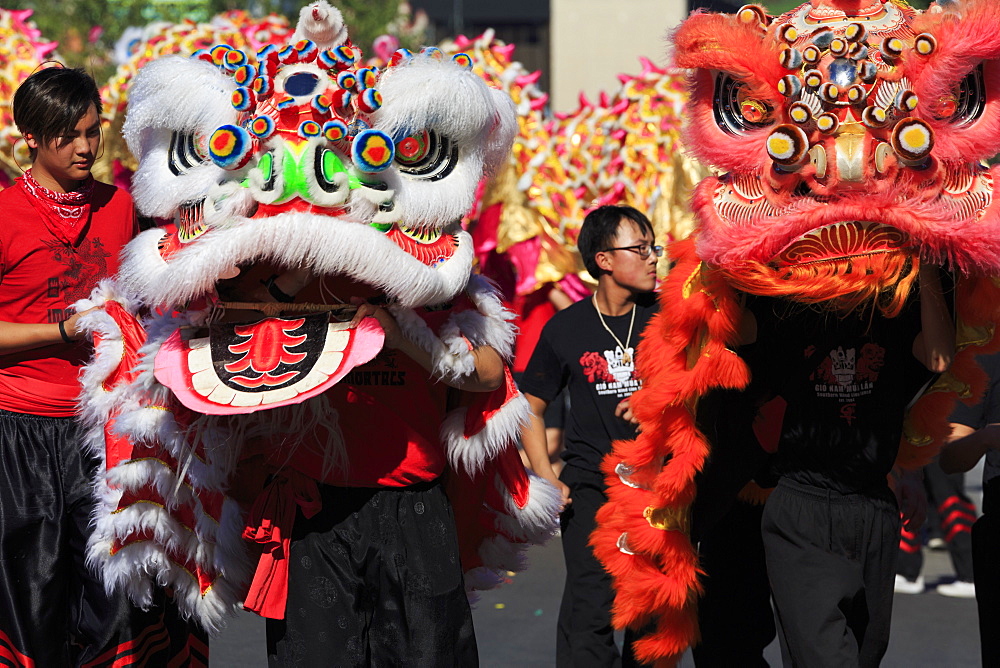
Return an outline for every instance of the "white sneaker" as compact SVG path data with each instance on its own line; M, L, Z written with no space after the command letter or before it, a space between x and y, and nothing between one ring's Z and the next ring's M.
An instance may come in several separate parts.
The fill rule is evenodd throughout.
M947 544L943 538L939 537L934 537L928 540L927 547L932 550L938 551L947 550Z
M909 580L902 575L896 574L894 584L894 590L896 593L913 594L919 594L924 592L925 588L925 584L923 576L919 576L914 580Z
M973 582L961 581L956 581L949 583L941 584L936 587L937 593L945 596L961 598L975 598L975 586Z

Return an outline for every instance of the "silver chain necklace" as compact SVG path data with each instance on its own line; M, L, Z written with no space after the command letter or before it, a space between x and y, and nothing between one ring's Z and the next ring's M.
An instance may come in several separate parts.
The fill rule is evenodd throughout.
M631 318L627 337L624 345L606 323L596 301L596 293L592 297L592 302L596 312L603 327L612 337L618 345L622 352L622 363L628 365L632 363L632 358L628 350L628 345L630 342L633 329L636 306L634 303L631 312Z

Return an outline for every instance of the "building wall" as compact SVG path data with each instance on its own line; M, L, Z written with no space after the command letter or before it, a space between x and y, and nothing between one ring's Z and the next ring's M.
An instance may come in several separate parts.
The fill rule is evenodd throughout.
M551 32L550 60L551 104L554 111L571 111L576 108L578 96L581 91L593 100L601 91L614 91L619 84L615 76L621 73L636 73L640 71L639 57L644 56L660 66L667 64L666 43L667 33L688 14L688 0L551 0L550 28Z

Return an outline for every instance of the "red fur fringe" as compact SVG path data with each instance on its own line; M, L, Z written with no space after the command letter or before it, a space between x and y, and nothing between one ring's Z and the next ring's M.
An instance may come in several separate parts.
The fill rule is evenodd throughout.
M750 374L742 360L726 347L736 342L740 308L730 273L711 268L698 259L693 238L673 244L670 251L676 262L660 292L661 309L643 333L636 364L645 385L634 394L633 408L643 428L636 440L615 442L603 465L609 500L597 513L598 526L590 540L597 557L612 576L617 594L612 613L614 626L638 628L656 620L655 630L635 643L634 650L639 660L658 666L675 666L686 649L698 640L696 602L701 593L699 561L686 531L653 528L643 515L646 508L669 509L685 517L695 496L694 475L702 469L711 448L694 423L697 399L713 388L745 388ZM961 276L957 286L957 306L962 322L969 326L989 328L990 340L961 347L949 373L960 387L969 387L966 401L973 402L985 391L986 375L975 365L974 356L1000 350L1000 337L993 337L993 324L1000 322L1000 282L990 278ZM903 439L897 463L909 469L924 465L937 454L947 434L947 420L955 399L954 384L938 382L909 411L907 431L919 445ZM740 495L745 499L763 503L768 492L750 485ZM906 274L892 279L900 286L916 274L915 259ZM615 470L622 462L632 469L627 484ZM843 285L833 296L844 298Z
M686 648L698 639L695 604L701 591L697 556L685 531L653 528L642 514L647 507L671 509L684 516L695 496L694 476L703 466L710 447L696 427L694 410L698 397L715 387L742 388L749 382L749 372L742 360L725 346L736 343L740 308L733 289L723 281L721 273L705 267L697 257L692 239L671 245L671 254L677 261L660 292L661 309L644 331L637 356L638 372L645 382L631 402L643 429L634 441L617 441L603 464L609 500L597 513L598 526L590 539L596 555L612 576L617 593L612 615L615 627L639 627L655 617L657 630L634 644L639 660L664 666L675 665ZM623 461L635 471L629 478L638 488L625 484L614 469ZM624 536L630 555L619 549L619 540Z
M907 51L903 66L920 95L917 115L928 122L935 132L935 156L946 162L967 163L990 158L1000 151L1000 37L1000 11L995 0L966 0L953 5L943 5L943 11L937 13L925 12L914 21L913 29L916 34L931 33L937 41L937 48L930 56L922 56L913 51ZM981 63L985 63L984 73L988 98L983 116L971 126L956 127L946 119L937 119L934 110L935 101L952 95L952 87Z
M791 298L799 302L815 304L826 303L833 310L847 313L872 302L888 317L895 317L902 309L918 274L919 258L916 249L909 248L869 256L776 268L761 262L743 262L722 272L736 289L758 295Z

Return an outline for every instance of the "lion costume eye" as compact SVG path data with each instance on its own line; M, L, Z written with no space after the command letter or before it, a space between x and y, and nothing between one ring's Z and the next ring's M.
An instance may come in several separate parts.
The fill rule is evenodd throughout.
M262 155L255 166L248 172L248 184L258 202L269 204L276 202L282 196L284 189L284 180L281 173L282 167L280 153L272 149Z
M174 131L171 135L168 153L168 167L173 175L178 176L186 172L192 168L206 161L206 159L199 150L194 134Z
M714 117L717 124L727 134L738 136L745 135L752 131L770 126L774 123L774 111L766 102L755 99L749 95L746 83L738 80L724 72L718 72L715 83L715 94L713 102Z
M448 177L458 161L458 149L451 140L433 130L428 130L409 135L396 143L395 161L400 172L412 178L435 181Z
M342 178L338 178L338 175L343 173L343 168L342 163L334 152L325 148L318 148L315 154L315 174L318 186L324 191L328 193L334 192L340 189L342 185Z
M934 113L937 118L947 120L956 125L963 126L972 124L980 118L985 111L986 95L982 64L980 64L962 79L953 89L951 94L940 99L934 105Z
M303 164L303 169L308 187L308 198L311 203L320 206L330 207L342 205L348 199L350 188L350 180L344 160L334 151L320 144L316 146L312 161L312 167L311 171Z

